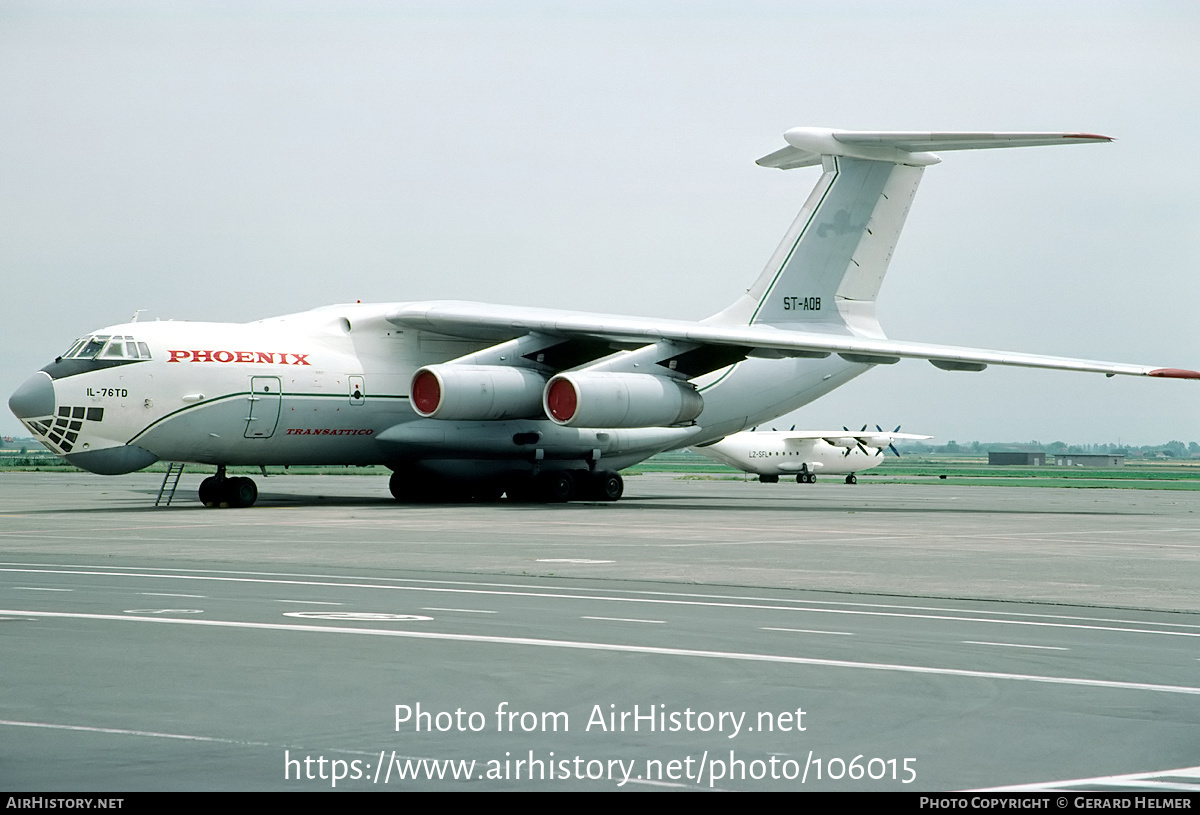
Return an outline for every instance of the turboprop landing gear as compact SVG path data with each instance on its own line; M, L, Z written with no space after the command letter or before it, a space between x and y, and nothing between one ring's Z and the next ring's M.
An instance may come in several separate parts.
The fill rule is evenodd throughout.
M855 474L848 474L845 479L845 483L849 485L853 485L857 483L857 479Z
M255 482L248 477L226 477L224 465L218 467L216 475L205 479L201 482L198 492L201 503L210 508L220 507L243 508L251 506L256 502L258 494Z
M807 466L795 477L798 484L806 483L811 484L816 483L816 474L807 470Z

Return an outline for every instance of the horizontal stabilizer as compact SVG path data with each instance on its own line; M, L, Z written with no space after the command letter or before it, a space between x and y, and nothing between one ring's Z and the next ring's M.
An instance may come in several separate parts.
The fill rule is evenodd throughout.
M784 132L784 139L789 145L756 161L760 166L789 169L820 164L823 156L838 156L921 166L936 164L939 160L933 151L946 151L1104 142L1113 141L1109 137L1084 133L1032 132L986 133L981 132L845 131L823 128L799 127Z

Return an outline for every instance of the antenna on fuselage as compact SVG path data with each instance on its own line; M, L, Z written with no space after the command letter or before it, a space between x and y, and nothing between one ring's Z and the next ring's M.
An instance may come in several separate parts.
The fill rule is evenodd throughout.
M138 320L138 317L142 311L147 309L137 309L134 314L130 322L135 324Z

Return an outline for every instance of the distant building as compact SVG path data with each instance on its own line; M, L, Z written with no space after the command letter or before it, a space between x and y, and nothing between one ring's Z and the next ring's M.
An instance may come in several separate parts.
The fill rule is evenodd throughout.
M1124 467L1125 455L1097 454L1075 454L1066 453L1062 454L1055 454L1054 466L1102 468Z
M1046 453L1042 451L1031 452L1025 451L988 451L988 465L1013 466L1046 466Z

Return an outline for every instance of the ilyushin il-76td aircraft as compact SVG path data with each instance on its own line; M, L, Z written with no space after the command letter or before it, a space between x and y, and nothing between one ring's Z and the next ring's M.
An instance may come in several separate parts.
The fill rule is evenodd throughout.
M398 500L474 499L617 500L624 490L620 470L664 450L708 444L808 404L875 366L916 357L947 371L979 371L992 364L1171 378L1200 378L1196 371L897 341L886 338L876 317L876 297L923 171L940 160L932 151L1106 142L1106 137L1074 133L857 132L798 127L783 134L787 145L757 162L783 170L820 165L823 173L779 247L752 286L722 311L697 323L452 301L338 305L244 324L167 321L115 325L87 334L20 386L8 401L12 410L44 445L76 466L102 475L134 472L160 460L216 467L200 486L201 502L211 506L249 506L258 498L253 480L225 474L234 465L383 464L391 469L390 490Z

